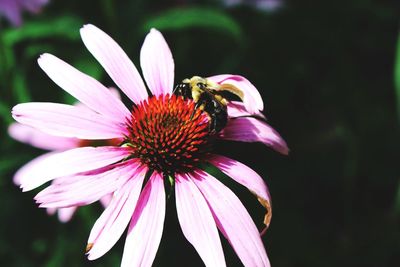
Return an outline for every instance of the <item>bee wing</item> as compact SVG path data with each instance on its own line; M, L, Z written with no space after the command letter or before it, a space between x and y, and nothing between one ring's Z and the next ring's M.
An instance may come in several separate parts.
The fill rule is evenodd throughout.
M243 102L244 100L244 92L237 87L232 84L228 83L225 83L220 85L214 90L217 91L227 91L234 94L239 97Z

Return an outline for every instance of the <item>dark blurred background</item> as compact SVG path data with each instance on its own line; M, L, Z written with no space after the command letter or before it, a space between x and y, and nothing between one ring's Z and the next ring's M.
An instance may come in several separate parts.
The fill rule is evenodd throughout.
M400 134L397 97L400 93L400 60L396 61L400 15L400 0L277 1L269 6L256 5L258 1L151 1L74 0L60 1L53 0L38 14L24 13L24 24L15 28L2 17L0 32L0 109L1 121L0 144L0 266L118 266L121 260L125 234L109 253L94 262L87 261L84 251L90 229L103 208L97 204L81 208L70 222L64 224L37 207L32 199L37 191L22 193L12 182L13 173L26 162L44 152L12 140L7 134L7 127L12 121L9 111L16 103L32 101L73 102L38 67L36 60L41 53L51 52L111 87L112 82L84 46L79 37L79 28L86 23L94 24L109 33L123 48L138 67L139 52L145 35L152 26L161 30L170 46L175 59L176 81L195 75L206 76L225 73L239 74L248 78L259 90L264 100L267 120L286 140L291 150L289 156L283 156L260 144L224 142L219 147L221 152L250 166L265 178L271 192L274 210L271 226L263 238L272 266L316 266L400 266L400 170L399 166ZM173 199L167 203L167 215L164 234L153 266L202 266L201 258L181 234ZM240 196L258 226L262 226L263 210L254 197L241 186L230 184L231 188ZM223 241L228 266L242 266L228 243Z

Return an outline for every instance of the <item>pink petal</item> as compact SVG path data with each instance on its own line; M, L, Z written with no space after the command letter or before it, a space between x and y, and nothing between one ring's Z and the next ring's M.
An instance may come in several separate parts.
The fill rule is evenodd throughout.
M102 171L91 174L84 173L54 180L51 185L40 192L34 199L40 204L40 207L46 207L44 208L55 207L57 208L62 207L78 206L87 205L97 201L104 196L112 193L115 191L130 178L132 177L132 174L139 165L135 160L130 160L115 166L109 166Z
M0 2L0 15L4 15L10 22L13 26L21 26L22 24L21 9L16 1L12 1L8 0L10 1L4 1Z
M153 95L157 96L164 94L171 93L174 85L174 61L169 47L161 33L157 29L152 29L146 37L140 53L140 61L143 74L147 84Z
M195 248L204 262L205 266L226 266L225 260L218 232L211 212L202 194L190 178L177 175L175 184L176 202L177 213L181 228L186 238Z
M28 144L41 149L48 150L65 150L77 147L79 143L79 139L73 138L59 137L46 134L34 128L18 123L12 123L8 129L8 134L14 139L20 142Z
M82 40L87 48L103 67L109 75L118 86L133 102L138 103L146 99L148 96L145 86L141 77L133 63L122 49L111 37L101 30L93 25L87 23L80 31Z
M48 3L48 0L32 0L26 1L26 0L24 1L19 1L22 6L26 9L33 13L37 13L40 12L42 5L44 5ZM17 1L18 3L18 0Z
M53 215L57 212L57 208L47 208L46 211L48 215Z
M271 200L269 191L267 186L263 179L253 170L240 162L226 157L217 155L213 155L213 156L207 160L214 165L227 175L237 182L246 187L254 194L255 194L259 201L266 210L266 214L264 218L264 224L268 227L271 220L272 214Z
M96 169L112 164L126 157L130 154L130 148L108 147L83 147L81 148L77 148L58 153L53 153L49 156L41 159L34 164L30 164L29 168L20 169L19 172L20 181L23 191L29 191L41 185L46 182L58 177L66 176Z
M242 117L249 116L256 116L262 119L266 119L263 113L261 112L259 112L255 114L252 114L247 111L246 108L242 102L236 101L229 101L227 106L228 116L230 118Z
M261 142L279 152L285 155L289 154L289 150L286 143L283 139L271 126L264 122L254 118L246 117L229 120L227 126L220 133L220 138L222 139L245 142Z
M119 90L113 87L110 87L108 88L112 95L116 98L120 100L121 100L121 95Z
M218 75L207 78L219 84L231 84L239 89L244 92L244 97L243 101L246 108L251 114L256 114L263 110L264 106L263 101L260 94L254 85L244 77L237 75L226 74L222 75Z
M14 184L18 185L19 186L21 185L21 181L23 181L31 179L31 170L37 169L36 165L42 166L42 162L46 162L48 158L50 158L59 153L60 152L50 152L39 156L30 161L24 165L19 169L17 171L14 175L13 180Z
M46 133L53 135L65 137L73 137L83 139L102 139L121 138L124 134L124 129L123 125L119 125L99 114L85 110L81 108L64 104L31 102L31 103L18 104L13 108L12 113L14 119L19 122L38 129Z
M121 267L140 266L142 267L151 266L154 260L162 235L166 204L164 188L164 183L161 175L157 173L154 173L147 183L141 194L129 226L127 237L125 244Z
M50 54L42 54L38 60L39 65L50 78L60 87L93 110L111 119L121 123L125 122L126 118L130 116L130 112L119 99L115 97L113 93L99 82L93 78L81 72L60 59Z
M100 202L105 209L110 203L113 197L113 195L111 194L107 194L109 195L106 195L100 199Z
M270 265L265 249L258 231L251 217L241 202L232 191L212 176L200 170L192 179L200 190L206 200L212 211L218 227L231 244L244 266L261 267L261 266L266 267Z
M128 180L114 195L111 202L103 213L96 222L91 231L88 241L87 251L89 260L93 260L99 258L112 248L119 239L126 228L132 216L138 200L145 174L142 168L140 171L136 171L130 172L132 179Z
M65 208L62 208L58 209L58 218L60 222L65 223L71 220L72 217L77 209L77 207L69 207Z

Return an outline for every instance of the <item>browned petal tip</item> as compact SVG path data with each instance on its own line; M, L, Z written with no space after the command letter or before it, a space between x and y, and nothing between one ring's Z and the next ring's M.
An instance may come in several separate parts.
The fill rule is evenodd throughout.
M269 201L258 196L257 197L258 201L260 202L262 206L266 209L266 214L265 214L263 223L264 223L266 227L265 228L261 233L261 235L265 234L266 229L268 228L271 221L272 215L272 207Z
M92 248L94 244L95 243L88 243L85 250L85 253L88 253Z

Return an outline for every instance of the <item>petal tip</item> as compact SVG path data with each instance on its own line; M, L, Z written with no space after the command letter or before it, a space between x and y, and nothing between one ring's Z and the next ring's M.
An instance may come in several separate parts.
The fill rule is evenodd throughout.
M49 58L56 58L55 56L49 53L44 53L40 54L37 60L40 66L40 62Z
M88 256L89 261L91 257L90 256L90 251L93 247L94 243L88 243L85 249L85 254L88 255Z
M281 148L278 150L277 151L286 156L288 156L290 151L290 150L286 144L287 143L283 144Z
M155 28L151 28L149 32L151 34L161 34L161 32Z
M98 28L92 24L84 24L80 29L79 31L82 39L83 39L86 34L89 34L89 31L95 31L100 29Z
M81 27L80 31L81 30L92 28L97 28L97 27L90 23L86 24L85 24Z

